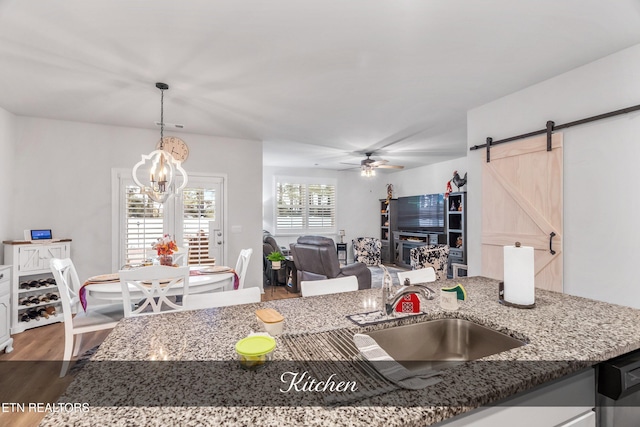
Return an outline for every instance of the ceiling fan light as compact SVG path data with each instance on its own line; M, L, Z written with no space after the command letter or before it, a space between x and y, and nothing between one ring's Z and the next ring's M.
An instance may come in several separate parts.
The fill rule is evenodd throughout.
M375 176L375 168L367 164L363 164L361 167L361 176L366 177L370 177Z

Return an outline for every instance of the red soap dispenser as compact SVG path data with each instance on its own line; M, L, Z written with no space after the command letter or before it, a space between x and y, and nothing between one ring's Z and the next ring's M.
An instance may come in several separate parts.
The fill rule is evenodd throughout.
M404 296L397 304L394 311L401 313L420 313L420 300L417 294L413 293Z

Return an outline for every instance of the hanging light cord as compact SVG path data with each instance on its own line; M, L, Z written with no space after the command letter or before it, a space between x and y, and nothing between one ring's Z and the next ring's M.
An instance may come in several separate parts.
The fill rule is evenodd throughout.
M164 89L161 89L161 120L160 127L161 133L160 150L164 149L163 148L164 143L163 134L164 127L163 110Z

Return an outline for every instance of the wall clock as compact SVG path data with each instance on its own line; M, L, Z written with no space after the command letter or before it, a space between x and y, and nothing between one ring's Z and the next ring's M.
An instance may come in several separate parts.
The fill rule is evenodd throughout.
M173 136L167 136L163 138L163 145L162 149L169 153L173 156L175 160L182 162L186 161L189 155L189 149L186 143L181 139L177 137ZM159 141L156 148L160 149L161 142Z

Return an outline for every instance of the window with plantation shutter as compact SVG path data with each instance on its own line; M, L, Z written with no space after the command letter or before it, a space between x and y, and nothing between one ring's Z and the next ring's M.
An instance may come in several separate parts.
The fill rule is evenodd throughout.
M276 228L277 233L314 233L335 232L336 192L336 186L334 182L314 182L314 178L295 178L276 177L276 202L275 206Z
M164 218L163 205L154 202L145 195L140 193L139 187L132 185L126 185L125 190L125 223L124 264L139 264L145 259L149 257L149 251L155 241L163 236L164 224Z

